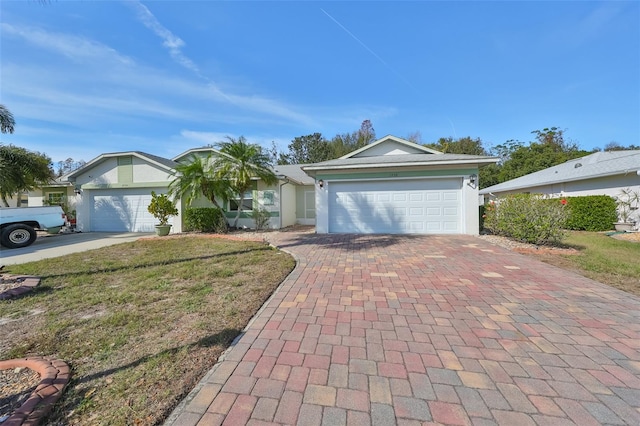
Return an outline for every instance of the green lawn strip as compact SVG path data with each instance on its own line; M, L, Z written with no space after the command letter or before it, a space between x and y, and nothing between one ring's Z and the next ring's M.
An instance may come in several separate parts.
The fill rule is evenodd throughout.
M640 296L640 243L621 240L610 237L602 233L572 231L564 243L579 250L579 255L541 255L535 256L544 261L564 268L571 269L587 277Z
M0 328L7 340L0 350L0 360L32 355L55 356L69 363L73 371L73 379L48 421L53 424L104 425L157 424L188 393L296 264L291 257L262 243L235 241L191 236L180 238L150 239L7 268L10 273L42 276L41 285L31 294L22 298L0 303L0 319L19 320L1 323Z

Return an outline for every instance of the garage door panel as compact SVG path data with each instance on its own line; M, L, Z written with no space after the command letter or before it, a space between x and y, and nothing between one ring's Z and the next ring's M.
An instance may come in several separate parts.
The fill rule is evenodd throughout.
M461 179L423 179L421 180L406 180L355 182L330 182L329 187L329 232L362 233L461 233L460 221L461 211Z
M459 197L459 193L457 192L443 192L443 199L446 201L458 201Z
M150 192L153 190L158 193L164 193L164 188L146 189L110 190L100 190L91 196L91 211L90 216L91 230L99 232L153 232L157 220L148 212L147 208L151 201L151 197Z

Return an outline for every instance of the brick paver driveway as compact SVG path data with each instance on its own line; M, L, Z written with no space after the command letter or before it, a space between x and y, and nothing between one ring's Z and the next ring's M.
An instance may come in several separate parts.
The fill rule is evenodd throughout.
M640 424L640 299L579 276L489 244L475 237L313 235L281 234L272 242L297 256L299 264L240 339L167 422L174 425L263 424L338 425L448 424L463 425Z

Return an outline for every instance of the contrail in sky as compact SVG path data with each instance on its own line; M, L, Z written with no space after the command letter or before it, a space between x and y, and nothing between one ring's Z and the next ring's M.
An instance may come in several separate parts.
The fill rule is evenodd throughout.
M356 41L384 65L393 73L407 84L411 88L415 90L413 86L405 77L400 74L393 68L382 58L357 37L343 25L331 15L327 12L324 9L320 8L321 11Z

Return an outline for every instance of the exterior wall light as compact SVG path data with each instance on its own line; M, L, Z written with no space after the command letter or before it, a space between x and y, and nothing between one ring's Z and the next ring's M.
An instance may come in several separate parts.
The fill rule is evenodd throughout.
M469 180L471 185L475 187L477 183L478 177L478 175L477 174L473 174L469 176Z
M322 188L324 187L324 182L321 178L318 182L319 187Z
M81 195L82 193L82 189L80 187L76 187L74 190L74 193L77 195Z

